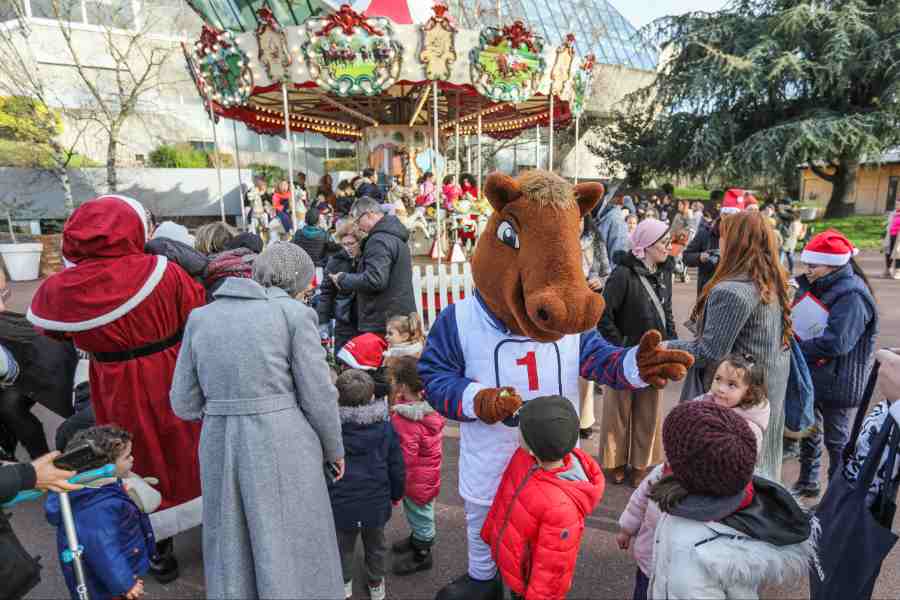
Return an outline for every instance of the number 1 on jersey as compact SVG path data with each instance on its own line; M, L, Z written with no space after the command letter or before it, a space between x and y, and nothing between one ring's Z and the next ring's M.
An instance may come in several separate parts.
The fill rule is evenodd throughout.
M523 366L527 367L529 387L529 391L538 391L540 386L538 377L536 355L534 351L528 353L524 356L516 360L517 366Z

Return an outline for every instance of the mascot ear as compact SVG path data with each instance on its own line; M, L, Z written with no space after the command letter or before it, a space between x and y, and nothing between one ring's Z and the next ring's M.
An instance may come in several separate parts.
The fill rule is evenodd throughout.
M580 210L582 217L590 212L604 196L605 190L603 184L594 182L587 182L575 186L574 191Z
M500 212L508 204L516 200L521 196L521 192L517 183L511 176L496 172L489 175L485 183L484 193L495 212Z

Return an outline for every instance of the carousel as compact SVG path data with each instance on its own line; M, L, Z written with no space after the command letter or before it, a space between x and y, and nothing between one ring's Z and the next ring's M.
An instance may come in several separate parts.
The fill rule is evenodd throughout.
M415 208L407 218L411 229L433 240L431 251L439 262L453 247L453 259L462 260L461 246L471 246L489 209L480 194L483 176L481 143L485 136L497 140L549 131L548 165L553 165L554 131L575 124L577 140L579 121L591 84L594 56L577 57L571 33L558 47L546 43L519 20L478 30L459 29L445 4L398 0L381 0L336 6L322 1L256 0L187 0L205 22L197 42L184 48L187 65L212 118L239 121L255 132L292 139L295 134L314 131L336 141L351 142L384 182L411 189L429 172L433 177L433 188L414 188ZM444 194L441 183L448 174L457 182L464 178L469 184ZM462 177L460 152L465 142L470 175ZM293 190L294 143L288 143L288 170ZM298 223L298 207L293 203L293 222ZM498 23L505 23L498 3Z

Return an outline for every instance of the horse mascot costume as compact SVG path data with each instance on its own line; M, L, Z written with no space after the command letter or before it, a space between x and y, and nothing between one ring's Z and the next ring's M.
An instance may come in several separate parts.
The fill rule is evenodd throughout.
M635 389L682 379L694 361L690 354L661 348L659 332L648 332L636 347L622 348L609 344L595 330L604 309L603 297L589 289L581 267L580 233L582 218L603 198L603 185L589 182L574 187L550 172L530 171L516 179L496 173L488 177L484 192L494 211L477 245L472 262L477 293L442 310L428 337L419 365L429 403L442 415L460 422L459 492L465 501L468 544L468 572L438 592L437 600L492 600L502 598L502 587L488 546L479 536L505 468L519 444L516 413L524 401L547 395L565 396L579 410L578 376L620 389Z

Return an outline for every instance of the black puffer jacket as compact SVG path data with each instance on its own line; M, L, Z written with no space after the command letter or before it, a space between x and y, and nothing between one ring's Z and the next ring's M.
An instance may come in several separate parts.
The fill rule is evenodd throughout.
M687 267L698 267L697 288L699 294L712 277L717 267L719 258L718 253L720 240L719 219L710 224L702 224L692 240L684 250L683 259ZM704 263L700 261L700 256L703 252L714 253L710 260Z
M145 253L164 256L181 267L192 277L201 279L205 276L209 261L207 257L195 249L181 242L167 238L161 237L149 240L145 246Z
M352 291L337 289L329 275L340 273L354 273L356 266L356 261L344 250L342 250L330 258L325 269L325 275L320 285L320 294L318 303L316 308L320 324L325 324L334 319L337 327L346 326L352 327L355 331L356 323L356 317L354 305L355 295Z
M616 261L618 265L606 282L603 293L606 305L603 315L598 327L605 339L614 344L625 346L637 344L643 334L654 328L662 333L665 339L677 339L676 331L672 309L672 289L673 259L669 258L655 273L650 273L645 264L630 252L619 252ZM655 291L661 303L665 317L664 322L640 279L641 274L645 277Z
M340 290L357 293L358 328L360 332L385 333L387 319L396 315L408 315L416 310L412 281L412 261L408 243L409 233L396 216L386 215L376 224L362 244L362 254L355 274L348 273L339 280Z

